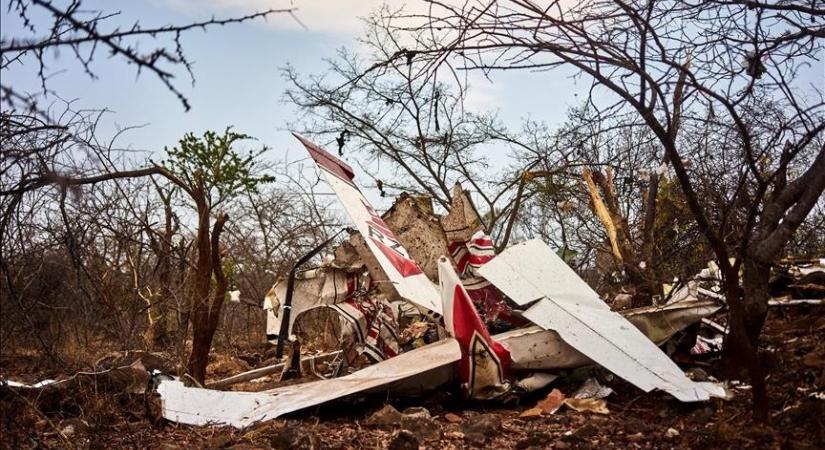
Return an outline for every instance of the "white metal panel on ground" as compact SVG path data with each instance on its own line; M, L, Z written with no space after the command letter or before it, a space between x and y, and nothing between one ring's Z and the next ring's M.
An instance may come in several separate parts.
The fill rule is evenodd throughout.
M709 394L705 386L692 381L652 342L632 324L617 313L611 311L592 289L544 243L538 240L532 240L509 248L482 267L481 274L507 295L522 304L542 298L524 313L524 317L543 328L557 332L564 341L590 359L643 390L662 389L682 401L695 401L708 400Z
M409 390L414 384L422 391L433 388L450 377L439 376L433 372L453 364L461 359L461 351L456 339L447 339L421 347L365 368L344 377L293 385L262 392L245 392L219 391L185 386L179 381L162 381L158 388L163 404L163 417L174 422L195 425L229 425L241 428L257 422L276 418L285 414L347 396L387 387L399 383Z
M703 387L688 379L675 363L671 360L651 341L634 326L616 312L579 305L557 303L546 298L541 300L525 312L524 316L539 326L556 331L563 340L592 360L646 392L656 389L664 390L682 401L699 401L708 400L709 394Z
M516 370L537 369L563 369L579 367L593 363L593 361L565 342L558 333L535 325L530 327L512 330L492 337L509 350L512 359L511 368ZM651 306L622 311L620 314L643 333L646 337L657 345L661 345L678 332L710 315L722 307L714 301L690 299L658 307Z
M576 302L603 309L609 310L608 306L601 300L597 293L542 241L535 239L511 246L478 269L478 273L504 292L519 305L525 305L551 294L557 301Z

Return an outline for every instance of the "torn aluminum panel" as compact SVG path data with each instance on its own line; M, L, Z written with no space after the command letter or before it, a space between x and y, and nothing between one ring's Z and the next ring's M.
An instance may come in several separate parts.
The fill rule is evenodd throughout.
M500 342L510 352L513 370L546 370L575 368L594 363L589 358L568 344L554 331L544 329L538 326L532 326L494 335L493 338ZM623 311L619 313L639 329L649 339L657 345L662 345L677 333L717 311L720 307L717 303L707 300L688 300L662 306L649 306Z
M295 281L292 302L292 312L289 319L288 333L291 334L294 323L300 313L317 306L341 303L349 297L359 286L364 280L356 273L330 267L322 267L299 273ZM267 335L276 338L280 330L284 301L286 297L287 285L286 279L279 279L266 295L263 308L267 311Z
M722 308L722 304L713 300L690 298L678 302L657 306L649 306L622 311L620 314L634 325L649 339L657 345L662 345L676 333L699 321L713 314Z
M539 240L531 240L509 248L481 268L480 273L520 305L533 304L524 314L525 318L545 329L556 331L564 341L595 362L647 392L656 389L664 390L682 401L707 401L710 395L706 386L692 381L646 336L618 313L611 311L592 289L544 243Z
M354 173L349 165L297 134L293 133L304 145L320 169L328 183L336 194L382 268L400 296L418 306L422 312L438 319L442 314L439 294L435 286L426 276L416 262L411 259L409 253L404 247L353 182Z
M240 428L249 426L257 422L276 418L285 414L357 393L366 393L392 389L394 393L402 392L419 393L433 389L449 381L455 370L455 363L461 359L461 351L456 339L447 339L402 354L396 357L370 366L344 377L288 386L262 392L243 392L221 391L183 386L182 382L175 380L162 381L157 389L162 400L164 418L175 422L193 425L229 425Z

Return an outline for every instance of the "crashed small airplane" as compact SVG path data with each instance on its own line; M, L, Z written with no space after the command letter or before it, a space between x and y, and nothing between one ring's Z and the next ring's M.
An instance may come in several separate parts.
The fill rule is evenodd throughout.
M163 414L168 420L192 425L223 424L241 427L354 394L389 392L396 394L423 393L458 379L467 398L490 399L507 392L540 388L554 380L553 371L593 364L600 365L644 391L661 390L684 402L702 401L725 394L721 386L691 381L658 346L686 327L717 311L722 306L713 301L690 298L664 305L615 313L564 261L544 243L534 239L510 247L495 256L490 238L469 227L451 229L446 253L427 259L422 268L356 186L352 167L296 133L361 234L349 240L350 247L361 247L360 264L352 257L329 263L327 278L305 276L305 282L293 289L305 291L297 304L283 305L283 286L275 285L270 298L268 332L272 338L281 326L284 308L295 308L299 314L317 307L331 308L352 326L362 352L376 363L347 375L258 392L223 391L187 386L175 379L162 380L157 388L163 403ZM417 315L438 331L436 340L402 352L398 347L396 324L400 315ZM352 299L360 283L366 283L368 292L379 291L384 300L358 303ZM492 334L488 328L490 314L511 324L507 332ZM469 214L460 191L453 209L458 214ZM369 276L359 280L359 272L342 270L348 264L367 269ZM398 312L386 304L392 302L414 305L415 311L399 307ZM284 329L291 329L298 314L287 319ZM430 280L437 275L439 286Z

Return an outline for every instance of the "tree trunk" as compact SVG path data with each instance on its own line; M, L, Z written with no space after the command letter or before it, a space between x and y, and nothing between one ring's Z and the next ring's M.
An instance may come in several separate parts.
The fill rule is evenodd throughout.
M212 274L212 263L210 239L209 219L210 211L203 192L199 190L195 199L198 211L199 218L196 241L197 258L194 281L193 303L191 310L191 318L193 335L192 342L192 348L187 366L189 375L201 384L205 382L206 367L208 363L208 356L211 345L211 336L208 332L210 301L209 297Z
M199 383L204 384L209 354L227 290L227 281L223 273L219 244L222 231L228 215L224 214L219 216L216 221L210 237L208 207L206 212L200 217L198 235L198 262L196 274L195 303L192 310L193 343L188 365L188 373ZM216 285L210 302L211 282L214 273Z
M747 337L753 346L758 346L758 338L765 322L768 311L770 271L770 265L763 264L750 258L745 258L743 266L743 314L745 329L746 327Z
M729 332L724 347L722 364L728 378L738 378L746 370L752 386L753 404L753 418L760 422L766 422L768 414L768 403L765 376L766 372L758 352L758 338L767 310L767 287L769 268L764 272L764 266L746 259L745 270L744 289L739 286L738 274L727 274L725 282L726 296L729 308ZM761 298L764 298L764 307L757 306ZM759 280L760 275L764 275L764 282Z

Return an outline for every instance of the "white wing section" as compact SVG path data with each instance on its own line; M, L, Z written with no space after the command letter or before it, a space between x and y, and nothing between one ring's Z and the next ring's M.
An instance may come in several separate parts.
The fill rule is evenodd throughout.
M408 352L365 368L344 377L288 386L264 392L236 392L187 387L177 380L161 382L157 389L161 396L164 418L175 422L193 425L229 425L240 428L248 426L259 421L273 419L288 413L354 394L382 388L398 387L410 392L422 392L435 387L453 378L455 368L453 364L461 359L461 351L456 340L449 338Z
M427 277L416 263L410 258L409 254L353 182L354 176L352 170L347 164L301 136L294 134L307 149L342 204L386 274L400 296L416 305L425 313L438 318L442 315L442 307L439 293L436 287Z
M679 367L639 330L619 314L610 310L594 291L541 240L531 240L509 248L481 268L479 273L520 305L539 300L524 313L524 317L543 328L557 332L565 342L595 362L643 390L662 389L682 401L700 401L709 399L708 388L703 384L695 383L686 377Z
M479 274L495 285L519 305L526 305L551 294L554 300L567 303L584 304L598 309L609 310L608 306L602 301L598 294L541 240L532 240L510 247L477 270Z

